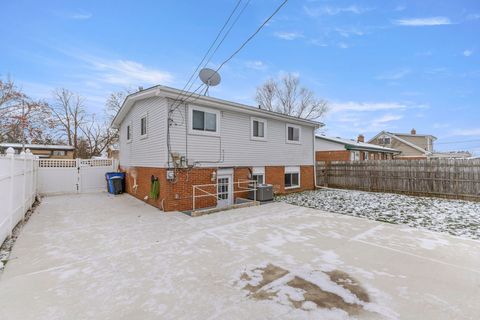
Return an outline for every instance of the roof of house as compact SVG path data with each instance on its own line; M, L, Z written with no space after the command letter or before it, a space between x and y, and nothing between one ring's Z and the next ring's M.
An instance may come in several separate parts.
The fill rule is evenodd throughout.
M401 134L397 134L385 131L381 131L381 132L372 138L368 141L369 143L374 140L381 135L386 135L411 147L427 155L427 154L431 154L431 152L424 149L411 142L404 139L398 136L399 135L404 135L425 137L429 136L433 138L435 141L436 137L429 135L421 135Z
M450 152L433 152L431 156L433 158L471 158L472 156L472 154L470 152L466 151L452 151Z
M74 150L74 146L62 145L55 145L35 144L25 144L25 148L31 149L31 150L35 149L48 150ZM22 148L24 144L18 143L0 143L0 147L7 148L11 147L15 149L16 148Z
M384 147L377 145L368 143L360 142L353 140L349 139L345 139L337 137L331 137L323 135L317 135L316 138L325 140L345 145L346 150L355 150L374 151L388 153L400 153L400 151L395 149Z
M437 137L434 136L429 134L419 134L403 133L398 133L388 132L394 135L400 136L404 136L421 137L430 137L434 140L437 140Z
M216 107L222 109L231 110L248 113L254 115L277 119L310 126L317 128L323 126L323 123L311 120L304 119L272 111L261 109L251 106L230 101L183 91L179 89L169 87L161 85L157 85L134 93L127 96L120 109L112 122L112 127L118 128L130 110L137 101L157 96L161 96L175 99L179 99L181 97L186 97L199 104Z

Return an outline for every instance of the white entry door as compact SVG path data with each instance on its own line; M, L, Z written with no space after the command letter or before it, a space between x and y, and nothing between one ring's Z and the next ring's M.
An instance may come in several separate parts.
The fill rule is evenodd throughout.
M220 207L225 207L233 204L232 181L232 175L221 175L217 176L217 195L218 193L217 202L217 207L222 208Z

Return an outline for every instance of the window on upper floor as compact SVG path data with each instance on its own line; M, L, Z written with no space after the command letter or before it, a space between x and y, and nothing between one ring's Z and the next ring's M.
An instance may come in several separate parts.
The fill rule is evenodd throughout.
M251 117L251 139L254 140L266 140L267 134L267 121L263 119L255 118Z
M148 122L147 121L147 115L142 115L140 121L140 136L141 138L145 138L147 135Z
M200 134L214 135L219 133L219 126L220 112L216 110L199 107L194 106L190 110L190 120L189 133Z
M287 143L300 143L301 135L300 126L295 125L291 124L286 124L286 138Z
M285 189L289 189L298 188L300 187L300 168L298 167L285 167L284 181Z
M127 142L131 141L132 139L131 124L128 124L126 128L126 132Z
M391 143L391 138L389 137L380 137L379 139L379 143L383 145L390 145Z

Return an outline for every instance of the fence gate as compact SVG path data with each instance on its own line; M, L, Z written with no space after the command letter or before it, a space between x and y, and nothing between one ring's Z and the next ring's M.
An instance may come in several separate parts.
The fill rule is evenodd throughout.
M105 190L106 186L105 177L105 173L116 170L115 160L110 159L41 159L38 162L38 193L43 194L79 193L90 192L95 192Z

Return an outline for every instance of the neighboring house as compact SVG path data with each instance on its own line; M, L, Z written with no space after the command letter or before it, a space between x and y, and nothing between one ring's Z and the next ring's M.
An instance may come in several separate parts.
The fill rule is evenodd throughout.
M108 147L106 152L107 158L111 159L115 159L118 160L119 158L119 150L118 145L114 144L115 145L111 145Z
M219 207L233 204L239 194L232 192L241 189L240 182L254 179L261 183L272 184L277 193L315 189L314 161L314 141L315 131L321 124L315 122L260 109L237 103L206 96L192 95L176 89L160 85L128 95L111 125L119 129L120 169L126 173L126 191L142 200L149 195L152 177L159 180L159 199L148 199L149 203L166 211L192 209L193 186L210 185L202 188L207 192L197 191L196 195L203 194L204 196L195 200L195 207ZM184 104L179 100L187 98L188 102Z
M433 149L433 143L437 138L432 135L424 134L417 134L415 129L412 129L409 134L403 133L394 133L383 131L378 134L368 141L368 143L374 144L385 147L396 149L402 152L398 155L394 159L425 159L430 158L434 154Z
M45 159L73 159L74 151L74 147L66 145L54 145L32 144L25 144L25 149L29 149L32 153L40 158ZM10 147L14 149L16 153L20 153L23 147L22 143L0 143L0 149L4 149L3 151Z
M344 139L337 137L331 137L323 135L317 135L315 148L316 152L316 161L344 161L353 160L351 161L360 160L389 160L393 159L393 156L400 153L398 150L367 143L364 142L364 135L359 135L356 142L355 140Z

